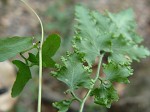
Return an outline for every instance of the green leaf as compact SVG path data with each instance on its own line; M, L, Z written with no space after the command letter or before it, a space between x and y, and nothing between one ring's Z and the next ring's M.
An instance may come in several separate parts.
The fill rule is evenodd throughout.
M95 24L98 29L99 33L103 34L104 33L112 33L117 30L113 29L115 28L115 24L112 23L110 18L106 17L108 16L103 15L98 12L94 11L91 12L92 17L95 22Z
M92 89L91 96L94 96L94 102L101 105L105 106L109 108L111 105L111 103L118 100L118 95L116 90L114 89L113 84L115 82L125 83L129 83L128 77L133 74L133 70L131 68L131 62L134 60L138 60L145 57L150 55L150 52L144 47L139 45L142 40L140 36L136 33L136 27L135 20L133 15L133 11L130 9L122 11L117 14L113 14L108 12L107 15L100 14L97 12L88 10L87 8L77 5L75 11L75 16L76 21L75 30L75 35L73 41L72 40L73 51L72 53L68 53L66 58L62 57L63 64L61 65L56 64L56 71L52 73L57 79L65 83L70 88L68 93L75 92L76 89L87 88L89 92L85 95L87 95ZM104 55L104 58L102 60L103 68L105 75L104 79L99 76L99 70L101 70L101 65L96 74L96 77L92 79L89 75L90 75L89 71L91 71L92 66L97 58L96 57L100 55ZM72 98L76 98L80 103L80 99L78 99L78 95L72 93ZM58 109L63 108L62 102L58 103ZM101 84L97 89L95 86L98 86L97 80L100 80ZM81 102L86 100L89 96L84 96L85 99L81 99ZM67 107L68 109L68 104Z
M134 60L139 60L140 58L144 58L149 55L149 51L143 47L139 47L136 43L141 43L142 40L141 37L136 34L135 23L133 12L131 9L126 10L121 12L117 14L113 14L108 12L108 17L99 13L94 11L90 11L87 9L81 6L77 6L76 9L76 18L77 22L76 29L76 34L73 43L73 47L83 54L84 55L84 59L88 62L89 65L92 65L95 61L96 57L100 54L101 51L110 53L110 55L108 58L108 62L113 61L119 64L129 64ZM137 52L139 51L143 52L141 53Z
M133 74L133 70L129 67L131 66L125 65L121 65L111 62L109 63L104 65L104 72L106 75L106 79L112 82L118 82L129 83L128 77Z
M106 12L108 13L108 17L112 20L113 23L110 25L113 26L115 30L114 31L113 33L117 36L119 36L121 34L125 37L127 37L125 38L131 41L134 41L136 43L140 43L143 39L139 36L137 35L136 30L136 24L133 11L132 9L126 9L128 10L124 10L116 14L110 13L111 12ZM114 27L114 23L115 25L117 27Z
M28 60L33 63L33 64L38 65L39 61L36 55L35 55L31 53L29 53L29 55Z
M72 91L79 88L80 87L82 87L89 88L91 84L91 80L90 79L88 70L85 69L82 63L81 63L77 54L71 54L68 58L64 59L63 63L65 64L62 66L60 67L62 68L58 68L57 72L58 73L54 75L58 78L57 79L63 82L68 85L71 91Z
M132 58L130 58L128 54L129 50L130 49L132 48L132 44L130 44L128 40L127 40L121 35L119 36L111 39L111 41L112 43L110 56L108 58L109 63L110 61L114 61L116 63L124 65L125 64L130 64L132 60Z
M94 103L104 106L106 106L107 108L111 108L110 107L112 103L112 102L117 101L118 101L119 98L117 92L114 88L111 83L102 83L99 88L95 88L91 93L91 96L94 96Z
M132 60L126 55L121 54L117 53L119 54L112 53L108 58L108 62L114 61L114 62L122 65L127 64L131 64Z
M134 17L134 13L132 9L130 8L125 10L124 10L116 14L110 13L111 12L107 12L109 17L110 17L112 21L116 24L118 28L127 28L127 27L131 28L135 28L135 23L134 19L135 19Z
M24 63L18 60L14 60L13 63L14 64L18 67L19 70L18 71L16 81L15 80L12 90L12 94L11 92L12 97L15 97L19 95L22 91L26 84L32 77L31 78L31 73L29 67Z
M129 64L133 61L131 60L135 60L139 61L139 59L144 58L145 58L150 55L150 53L148 49L142 46L138 46L138 45L131 42L127 40L121 35L118 37L114 37L116 38L112 39L112 43L111 50L112 51L110 56L108 58L110 62L111 60L117 63L122 64Z
M52 58L46 57L44 58L43 59L43 67L54 67L55 66L55 62Z
M59 36L56 34L51 34L53 35L49 35L43 44L42 48L42 52L43 62L45 67L54 67L55 63L52 58L53 55L54 57L54 55L60 46L61 41L60 36Z
M150 56L150 51L146 48L144 46L140 46L134 45L133 47L128 50L128 54L130 58L135 60L139 61L139 59L143 58L147 58L145 57Z
M3 61L4 61L15 56L19 53L25 51L27 49L31 48L33 46L32 43L32 38L28 37L19 37L15 36L17 37L7 38L0 39L0 62Z
M77 6L76 9L76 19L78 23L76 27L76 35L74 41L74 47L78 49L79 51L85 55L85 60L89 63L87 64L91 65L95 62L95 58L100 55L100 51L110 51L111 45L111 40L110 42L111 36L111 34L109 32L103 31L107 28L102 26L100 27L102 28L98 28L97 24L94 22L97 20L93 20L92 16L89 10L81 6ZM101 24L106 24L104 23L103 23Z
M53 103L53 106L57 108L58 109L60 110L57 112L67 112L72 102L72 100L64 100L62 101Z

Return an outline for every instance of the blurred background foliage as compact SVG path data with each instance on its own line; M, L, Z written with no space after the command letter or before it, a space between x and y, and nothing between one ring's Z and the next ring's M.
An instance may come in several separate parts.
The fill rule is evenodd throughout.
M137 30L141 36L145 39L143 43L146 47L150 48L150 0L123 0L125 1L117 0L113 1L107 0L28 0L28 2L38 13L42 20L44 24L45 32L45 37L52 33L56 33L61 35L62 40L61 47L57 54L54 58L59 62L59 57L64 54L67 50L71 49L71 40L73 36L74 12L74 8L76 4L82 4L92 9L95 9L101 12L104 12L104 10L108 10L112 12L116 12L130 7L135 11L135 17L138 24L138 28ZM107 109L93 104L91 100L89 99L86 105L85 112L150 112L149 106L150 104L150 94L149 96L150 90L149 88L150 84L150 72L149 68L150 64L150 59L149 58L142 60L140 64L136 62L132 65L135 70L134 75L130 77L131 83L128 85L116 84L116 88L120 96L119 102L113 104L111 108ZM18 0L0 0L0 38L12 36L16 35L23 36L31 36L35 38L35 39L40 38L40 26L37 20L22 3ZM36 66L32 71L33 75L33 83L32 81L27 84L27 86L19 98L17 98L15 102L7 101L6 104L12 105L12 109L8 112L36 112L37 96L38 70ZM49 70L44 68L44 74L43 83L44 85L43 89L42 108L42 112L56 112L56 110L51 106L52 102L63 99L64 95L63 92L66 88L66 86L49 75ZM78 104L74 103L68 112L77 112ZM5 103L2 100L6 93L0 95L0 112L2 107L1 103ZM84 94L84 90L79 92L80 95ZM4 87L2 86L0 81L0 89ZM15 76L10 75L10 79ZM0 70L0 75L4 75L3 74ZM5 82L9 82L9 78L8 80Z
M57 0L51 4L50 5L45 12L44 12L42 17L46 19L42 20L44 21L45 31L48 36L51 33L56 33L60 35L61 35L62 39L62 43L59 51L59 55L62 55L67 49L68 51L71 46L71 39L73 35L73 25L74 11L74 7L75 3L71 0ZM58 56L58 53L57 54Z

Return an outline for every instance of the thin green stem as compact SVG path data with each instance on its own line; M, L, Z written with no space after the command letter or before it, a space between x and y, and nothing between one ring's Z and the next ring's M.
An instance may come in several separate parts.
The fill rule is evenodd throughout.
M71 92L71 94L75 99L76 100L80 102L82 102L82 100L77 96L76 95L74 92Z
M26 51L21 52L22 54L31 50L35 48L39 49L38 48L38 44L40 43L35 43L36 44L31 47L31 48L24 50Z
M20 52L20 56L24 59L26 64L28 65L28 61L25 56L21 53Z
M90 89L89 90L85 96L81 103L80 110L79 112L83 112L83 110L85 103L91 92L94 87L95 84L99 77L101 65L103 57L103 55L100 55L102 56L98 56L100 57L98 66L96 76L93 82L92 88Z
M41 31L42 35L41 33L41 38L39 50L39 86L38 99L38 108L37 112L41 112L41 106L42 92L42 48L44 37L44 33L43 26L42 22L40 18L37 14L32 8L32 7L28 5L25 1L21 0L22 2L28 6L31 11L35 14L39 21L41 26Z

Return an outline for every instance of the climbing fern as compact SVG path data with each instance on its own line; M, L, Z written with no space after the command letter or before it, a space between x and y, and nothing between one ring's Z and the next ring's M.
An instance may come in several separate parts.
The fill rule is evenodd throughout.
M86 101L88 97L93 96L94 98L94 103L110 108L111 104L119 99L117 92L114 87L113 83L116 82L125 83L129 83L128 77L133 74L133 69L131 69L131 64L133 60L139 61L140 58L144 58L150 55L149 51L145 48L139 44L142 42L142 38L136 33L136 26L132 9L128 9L115 14L109 12L105 12L105 14L101 14L96 11L92 11L80 5L75 7L75 21L76 19L74 38L72 42L73 51L67 52L65 56L61 58L63 65L56 64L56 70L52 72L52 75L61 81L65 83L68 87L67 93L73 96L60 102L57 102L52 105L59 109L59 112L66 112L73 101L77 100L80 104L80 112L82 112ZM97 57L99 59L99 63L97 69L97 73L95 74L95 78L91 78L92 67ZM78 96L75 91L82 88L86 88L87 91L84 97ZM105 75L103 77L100 75L100 71L102 68ZM104 59L105 56L105 61Z

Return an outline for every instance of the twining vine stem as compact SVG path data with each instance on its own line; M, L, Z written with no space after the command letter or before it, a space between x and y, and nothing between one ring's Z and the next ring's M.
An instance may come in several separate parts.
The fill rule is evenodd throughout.
M79 112L83 112L83 110L85 103L91 92L95 84L99 77L101 65L103 57L103 55L100 55L99 58L99 62L96 75L95 79L93 80L93 84L91 88L87 93L81 103L80 110Z
M39 85L38 100L38 108L37 112L41 112L41 106L42 92L42 44L43 46L44 35L43 24L40 18L37 13L33 10L34 9L23 0L20 0L28 7L29 7L30 10L35 14L39 21L41 26L41 31L42 35L41 33L41 38L39 50Z

